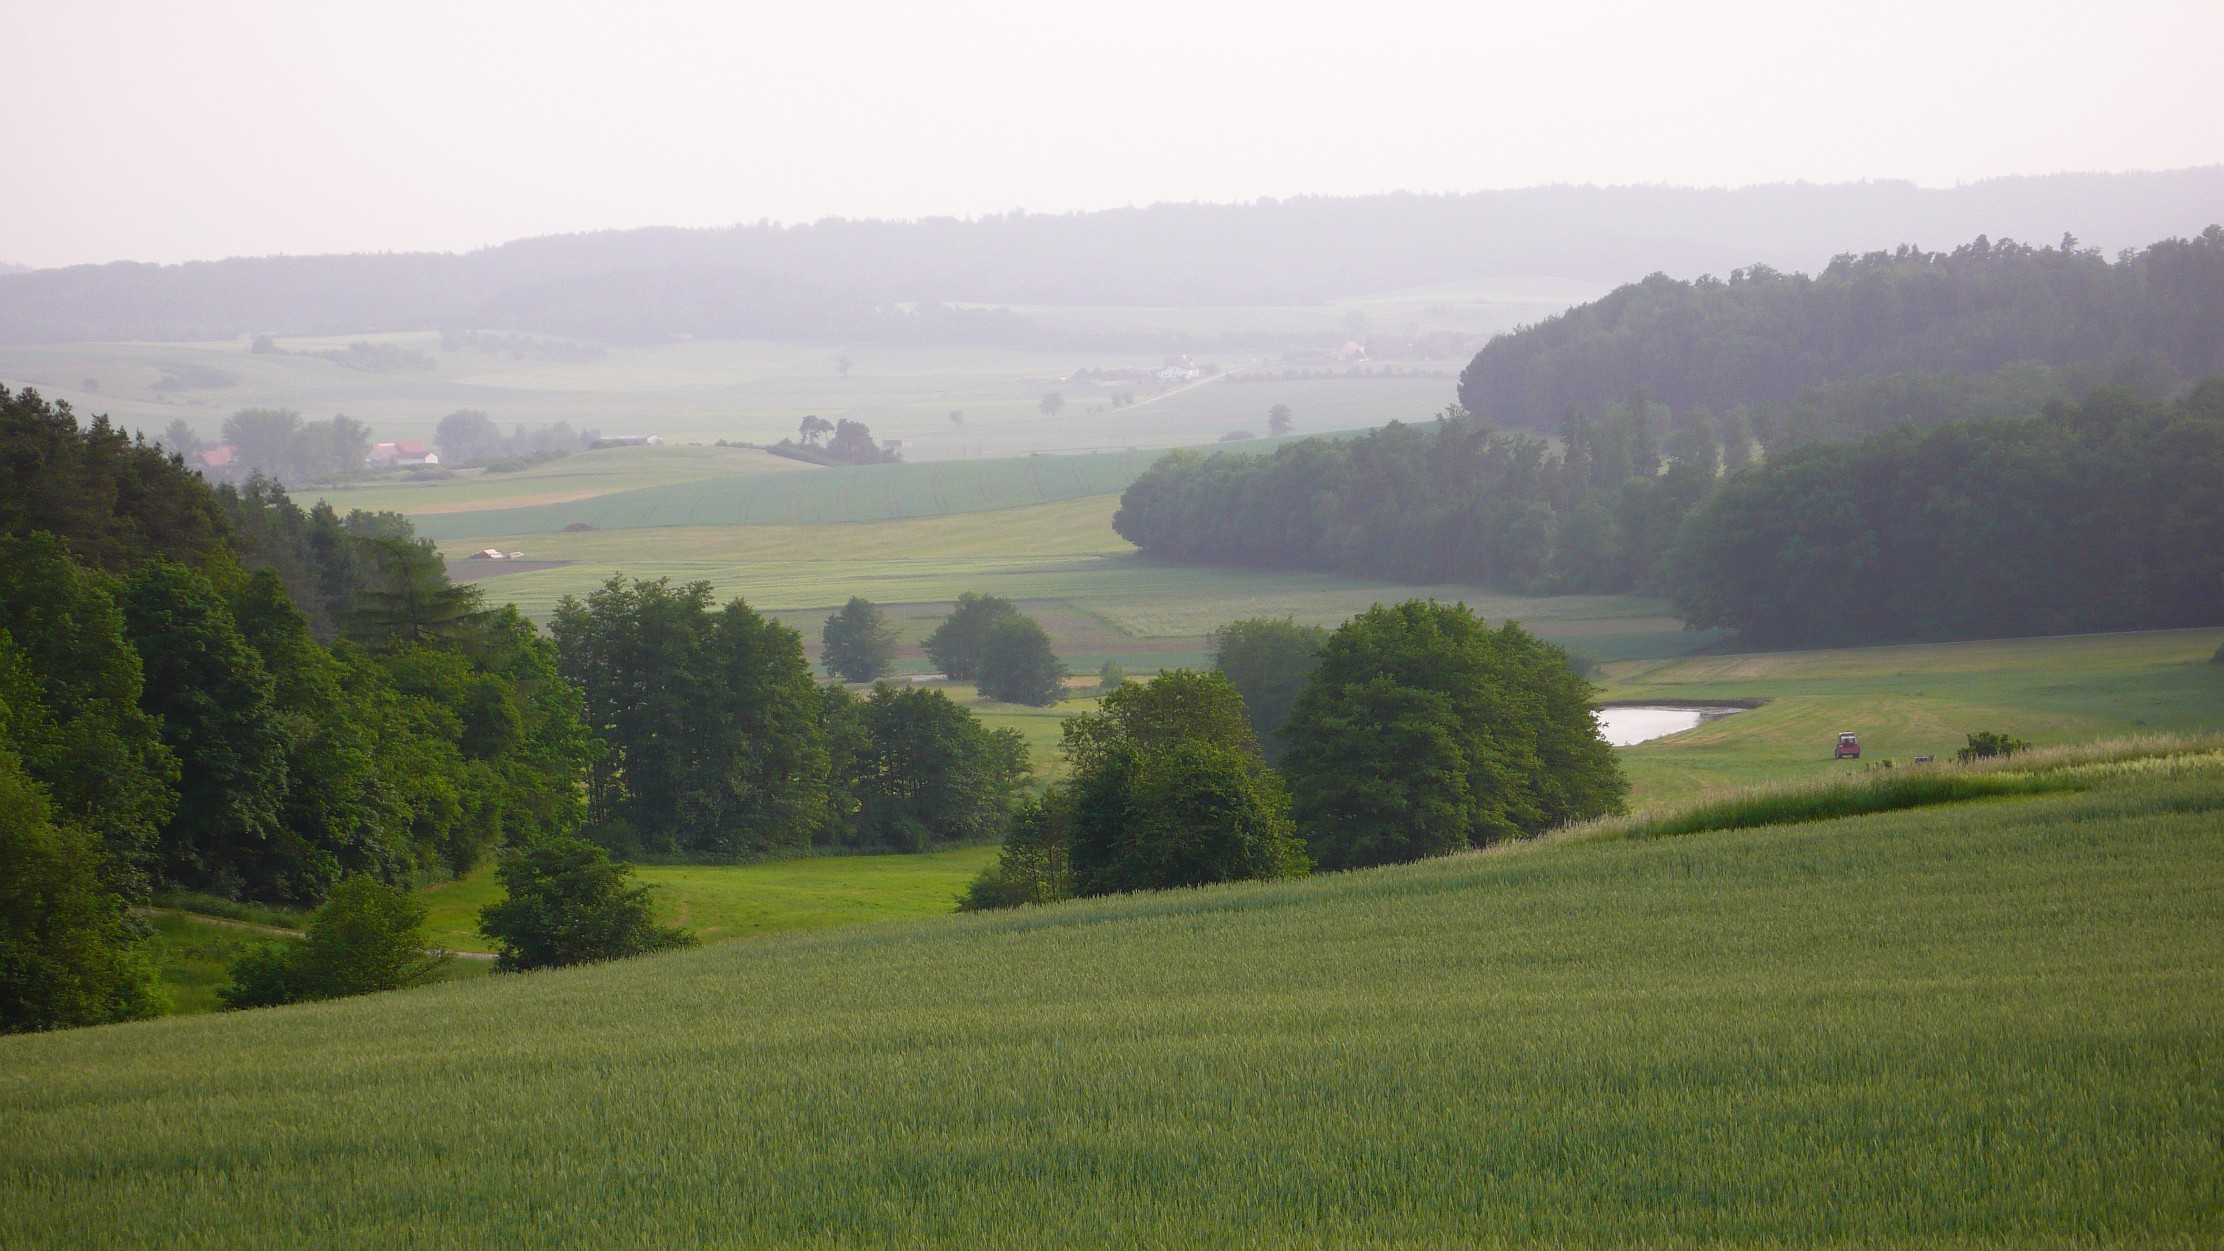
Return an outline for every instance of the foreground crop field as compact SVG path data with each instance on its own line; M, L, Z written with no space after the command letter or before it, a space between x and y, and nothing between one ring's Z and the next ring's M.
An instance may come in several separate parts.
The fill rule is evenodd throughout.
M1903 765L1921 753L1947 760L1973 730L1996 730L2043 745L2143 732L2224 731L2224 666L2207 663L2224 641L2224 630L2207 629L1794 652L1740 654L1612 664L1604 668L1605 697L1612 700L1766 700L1763 706L1621 752L1637 805L1680 800L1734 786L1841 773L1891 760ZM1842 730L1859 734L1865 753L1859 762L1831 760L1835 737Z
M0 1040L0 1246L621 1246L1648 1245L2213 1246L2224 1186L2224 777L2212 766L2075 793L1665 840L1537 845L1377 872L770 939L564 973L484 980L341 1003Z

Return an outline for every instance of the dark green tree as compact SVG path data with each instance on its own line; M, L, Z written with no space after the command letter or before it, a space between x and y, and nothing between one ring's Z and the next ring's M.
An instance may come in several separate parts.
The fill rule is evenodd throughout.
M911 852L938 846L991 839L1004 833L1018 788L1029 772L1024 739L1014 730L988 730L971 712L938 691L881 684L854 708L854 722L862 734L845 756L845 772L835 779L853 808L847 842Z
M1333 632L1283 731L1291 747L1282 764L1290 782L1297 820L1318 864L1344 869L1414 858L1541 832L1562 823L1619 810L1628 786L1610 749L1598 734L1590 686L1561 651L1510 622L1495 632L1463 605L1410 601L1393 607L1377 606Z
M615 577L583 601L566 597L552 622L564 672L580 690L588 726L605 746L590 775L590 819L600 825L622 824L655 849L741 855L805 843L828 823L828 755L822 701L795 631L755 613L737 599L713 614L707 583L675 588L667 580L627 582Z
M496 455L504 450L504 439L499 426L483 411L467 409L452 412L441 419L435 430L434 440L446 462L450 464L464 464Z
M135 946L135 931L121 898L102 884L98 871L103 849L83 828L57 824L44 792L22 768L10 735L17 716L0 702L0 1034L85 1025L152 1015L158 1008L151 973Z
M860 597L852 597L846 605L828 617L822 631L822 660L830 673L849 682L869 682L886 675L892 669L899 643L895 625L878 606Z
M178 807L161 835L162 874L173 882L218 894L279 899L298 898L306 889L299 848L281 818L286 786L284 730L276 709L271 677L240 632L224 600L205 577L169 560L155 559L124 585L122 599L125 630L144 663L141 706L161 724L163 740L181 765Z
M218 992L226 1007L241 1009L329 999L407 988L435 979L444 959L425 950L425 907L404 888L385 884L366 874L343 879L308 922L305 940L271 945L245 953L231 966L232 983Z
M222 546L226 526L209 487L167 451L131 439L99 415L81 429L68 403L50 404L29 388L15 394L0 386L0 534L21 538L43 530L63 540L75 560L106 573L123 574L155 554L193 564Z
M609 960L691 945L695 940L681 930L655 924L648 889L631 881L631 867L613 862L603 848L579 838L563 837L508 852L497 871L507 896L481 910L480 931L500 945L497 971L523 971Z
M454 640L466 632L482 611L481 594L477 588L454 585L447 577L443 558L426 542L397 537L369 537L361 549L366 555L358 586L352 597L351 633L376 646Z
M1242 696L1251 725L1270 764L1279 761L1284 749L1278 735L1326 640L1328 632L1320 627L1301 625L1289 618L1253 618L1232 622L1215 631L1207 640L1214 666Z
M1280 779L1263 763L1240 696L1221 674L1176 669L1105 696L1099 711L1066 721L1063 747L1071 772L1069 855L1076 892L1087 895L1301 874L1310 866L1294 832Z
M1074 897L1074 884L1069 852L1072 801L1070 791L1059 787L1038 800L1025 801L1014 814L997 859L976 877L960 900L960 911L982 911L1055 902Z
M1017 615L992 625L982 639L977 686L983 696L1004 702L1045 707L1053 705L1064 697L1067 668L1056 656L1049 635L1032 619Z
M103 846L101 873L111 888L130 898L144 897L156 869L158 837L176 809L177 759L163 743L161 724L140 707L143 684L140 656L126 639L111 580L76 563L54 535L36 533L24 539L0 538L0 667L0 695L16 705L20 761L54 806L57 820L90 831ZM35 717L42 729L32 734L26 726Z
M979 674L983 642L990 628L1002 621L1018 616L1020 611L1010 600L994 595L964 593L959 596L950 615L924 640L924 650L940 671L953 681L973 681Z

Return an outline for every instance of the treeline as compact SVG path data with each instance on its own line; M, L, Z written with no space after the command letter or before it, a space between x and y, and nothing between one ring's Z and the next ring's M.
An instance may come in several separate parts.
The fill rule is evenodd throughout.
M1112 685L1096 712L1069 719L1062 728L1068 777L1018 814L999 860L972 885L964 907L979 910L1130 891L1274 878L1408 861L1525 836L1621 808L1628 787L1590 709L1593 690L1561 650L1510 623L1493 630L1462 605L1415 601L1375 608L1328 634L1284 619L1237 622L1215 634L1216 672L1164 671L1145 685Z
M1806 446L1728 480L1685 521L1670 556L1666 583L1679 611L1693 627L1730 627L1754 642L1829 644L2212 625L2224 620L2224 378L2210 378L2177 403L2155 403L2130 392L2100 390L2074 405L2055 404L2036 417L1952 423L1926 431L1906 427L1855 443Z
M2077 402L2051 401L2033 416L1949 420L1926 431L1909 425L1848 445L1806 441L1804 429L1770 421L1761 440L1750 409L1674 411L1639 396L1596 417L1570 416L1559 449L1531 436L1499 432L1454 411L1426 429L1396 424L1354 439L1302 441L1265 456L1171 452L1128 488L1114 527L1147 553L1171 559L1252 567L1309 569L1421 583L1468 582L1517 593L1640 592L1671 596L1694 626L1727 626L1769 643L1874 641L2168 626L2215 620L2224 549L2212 541L2224 518L2224 380L2209 379L2180 401L2155 401L2129 389L2099 389ZM1811 413L1846 412L1882 380L1820 397ZM1993 403L1997 388L1975 386L1941 391L1971 405Z
M155 1001L131 951L125 907L166 889L295 904L316 902L349 874L397 882L466 871L496 845L575 829L585 810L578 783L592 749L550 643L512 609L486 611L473 592L448 583L437 555L396 516L299 509L271 482L215 490L169 454L126 437L100 417L82 429L66 406L0 391L0 774L33 800L5 806L10 854L50 875L9 904L9 950L0 961L0 1006L6 1029L145 1013ZM41 915L41 901L77 901Z
M1834 186L1784 185L1736 189L1544 187L1449 195L1303 197L1238 204L1165 204L1075 214L1011 213L968 220L765 222L725 228L610 231L523 240L462 255L408 254L249 258L170 266L119 263L0 275L0 342L224 338L259 332L350 335L441 326L647 339L672 333L1023 342L1047 339L1043 326L1015 316L951 307L963 304L1227 305L1300 304L1463 279L1547 275L1611 282L1647 272L1721 273L1756 260L1788 268L1817 266L1837 250L2004 235L2050 240L2071 229L2113 248L2198 229L2212 220L2224 174L2216 167L2168 172L1999 179L1941 191L1879 181ZM944 307L899 317L902 307L937 301Z
M563 672L582 694L588 725L602 747L587 775L588 837L617 852L741 858L817 846L909 851L996 838L1030 770L1026 747L1016 730L991 731L940 691L880 686L864 697L814 681L799 633L734 601L718 607L707 584L613 579L584 599L565 597L552 620Z
M1838 256L1819 275L1785 274L1762 264L1688 282L1658 274L1484 346L1461 376L1459 403L1489 420L1541 430L1553 429L1566 411L1596 412L1641 387L1670 407L1785 404L1811 386L1866 377L1924 372L1987 373L2022 360L2058 366L2118 365L2170 385L2224 370L2224 227L2211 225L2194 239L2168 239L2111 261L2066 235L2057 247L2036 247L1982 238L1942 254L1911 248Z

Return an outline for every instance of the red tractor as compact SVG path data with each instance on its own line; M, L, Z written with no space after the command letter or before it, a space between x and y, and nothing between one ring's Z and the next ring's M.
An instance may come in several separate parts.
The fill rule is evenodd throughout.
M1848 732L1838 735L1834 759L1858 759L1861 754L1860 744L1855 733Z

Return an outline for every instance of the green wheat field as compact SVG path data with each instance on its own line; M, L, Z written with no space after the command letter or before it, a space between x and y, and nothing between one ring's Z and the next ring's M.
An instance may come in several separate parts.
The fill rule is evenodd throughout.
M0 1246L1256 1246L1826 1245L2202 1247L2224 1228L2224 771L2213 751L2190 766L2105 772L2087 790L1675 838L1551 842L1379 871L775 937L640 961L249 1014L188 1018L0 1041Z

